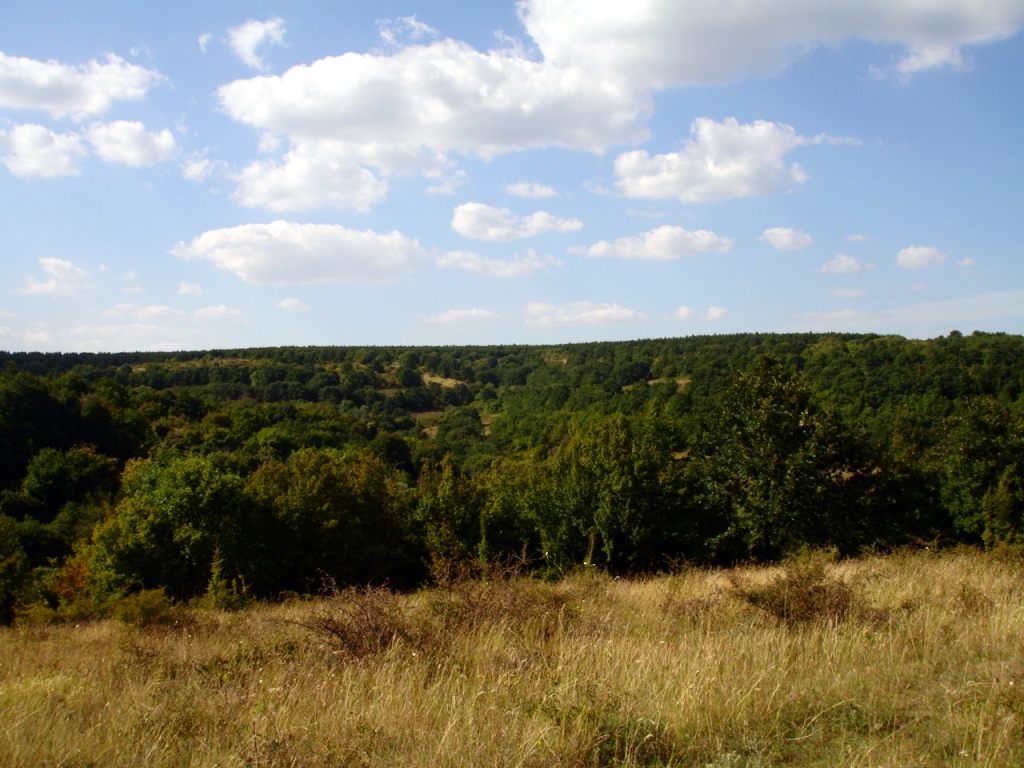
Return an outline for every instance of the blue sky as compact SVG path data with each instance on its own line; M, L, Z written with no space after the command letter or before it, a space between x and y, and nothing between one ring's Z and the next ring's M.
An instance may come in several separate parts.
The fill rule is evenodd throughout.
M172 350L288 345L553 343L739 332L854 331L933 337L954 330L1024 332L1024 0L791 0L719 2L715 0L523 0L519 2L179 2L0 2L0 349L60 351Z

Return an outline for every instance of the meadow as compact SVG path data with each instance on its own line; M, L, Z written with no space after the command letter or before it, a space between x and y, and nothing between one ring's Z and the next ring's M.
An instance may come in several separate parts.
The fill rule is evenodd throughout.
M1002 766L1024 764L1024 562L1018 557L960 549L942 553L920 551L842 560L807 554L780 566L727 569L678 568L674 574L631 580L581 570L553 583L492 569L478 578L455 578L413 593L361 588L230 611L174 605L153 590L121 603L116 618L60 624L30 613L0 632L0 766L691 766L725 768L781 766Z

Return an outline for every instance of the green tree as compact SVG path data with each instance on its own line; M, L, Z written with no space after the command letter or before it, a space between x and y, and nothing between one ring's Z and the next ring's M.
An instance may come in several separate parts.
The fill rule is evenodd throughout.
M1012 411L990 395L967 400L948 421L946 433L939 456L943 479L942 497L950 512L955 530L961 534L990 546L1016 539L1020 535L1024 503L1024 422L1019 407Z
M753 557L773 559L804 544L835 545L847 550L857 547L858 501L876 467L839 420L816 406L809 388L785 369L778 360L765 355L748 370L738 373L707 419L686 472L695 489L695 499L719 530L709 543L712 555L729 559Z

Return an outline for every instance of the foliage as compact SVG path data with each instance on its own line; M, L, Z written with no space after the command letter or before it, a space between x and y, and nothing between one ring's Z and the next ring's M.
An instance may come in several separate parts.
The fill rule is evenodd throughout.
M169 600L191 600L215 593L227 601L233 588L259 599L319 589L321 583L417 585L440 562L457 568L523 553L548 573L566 573L581 565L626 574L660 570L675 562L715 563L780 558L806 544L834 547L844 554L921 542L971 542L999 548L1019 543L1024 502L1020 397L1024 388L1024 338L1002 334L953 334L925 341L867 334L747 334L545 346L281 348L108 354L0 353L0 513L15 520L10 557L17 561L5 601L75 611L142 590L164 588ZM53 590L65 571L79 587Z

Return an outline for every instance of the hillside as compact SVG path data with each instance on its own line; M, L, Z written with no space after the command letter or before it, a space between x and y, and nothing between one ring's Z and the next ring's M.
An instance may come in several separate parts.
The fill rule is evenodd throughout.
M1017 541L1024 500L1023 338L1014 335L955 333L927 341L857 334L756 334L548 346L288 348L105 354L0 353L0 604L6 620L25 605L42 604L56 611L89 611L142 589L164 589L173 599L192 599L217 586L260 598L318 590L323 583L416 586L441 570L524 552L540 570L558 574L586 562L619 574L659 570L679 560L707 563L772 560L807 545L851 553L915 542L963 542L993 546Z

